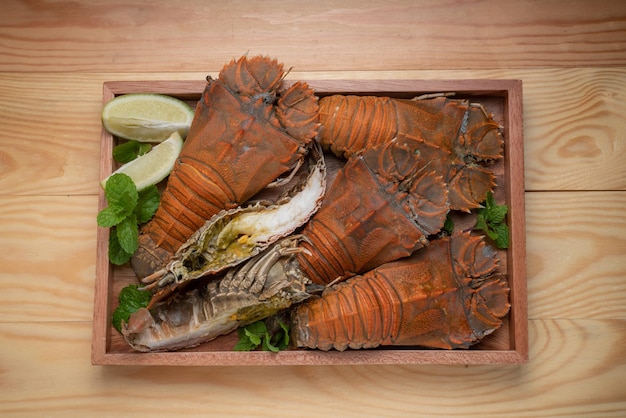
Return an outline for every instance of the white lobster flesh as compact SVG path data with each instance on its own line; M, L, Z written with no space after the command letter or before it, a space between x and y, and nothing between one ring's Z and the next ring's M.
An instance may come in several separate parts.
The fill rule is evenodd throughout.
M204 288L196 288L184 294L176 295L172 300L153 309L142 308L130 316L128 323L122 323L122 333L125 339L132 348L140 352L174 350L193 347L226 334L240 327L268 317L308 298L310 294L307 287L311 282L296 267L297 262L291 255L304 250L297 246L299 240L287 239L276 244L270 249L252 258L242 265L229 270L222 280L209 282Z
M142 279L146 289L159 290L169 286L174 286L231 268L260 253L281 238L292 233L309 219L320 207L326 189L326 166L323 154L318 146L310 150L314 162L304 184L297 186L276 204L258 203L221 212L210 219L183 244L166 267Z

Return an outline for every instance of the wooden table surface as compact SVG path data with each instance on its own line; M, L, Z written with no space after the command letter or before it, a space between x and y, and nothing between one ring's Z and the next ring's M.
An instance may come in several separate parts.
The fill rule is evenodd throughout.
M9 417L134 416L359 416L595 417L626 416L626 70L626 1L553 1L327 1L305 2L257 1L19 1L3 1L0 28L0 415ZM524 365L452 366L430 365L372 366L138 367L92 366L90 360L96 248L96 228L102 83L109 80L197 80L216 73L228 60L246 53L271 55L293 68L289 79L433 79L500 78L523 80L529 336L530 360Z

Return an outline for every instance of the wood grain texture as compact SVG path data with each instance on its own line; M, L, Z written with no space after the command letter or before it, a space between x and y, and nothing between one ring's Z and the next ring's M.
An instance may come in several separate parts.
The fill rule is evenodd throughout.
M527 237L529 318L607 319L612 318L626 319L626 223L623 218L626 205L626 191L615 192L582 192L574 193L556 192L526 193L527 203Z
M93 286L95 273L97 196L7 196L0 198L0 296L0 322L64 321L91 320L93 303Z
M471 366L414 365L410 366L232 367L227 368L177 367L84 367L89 360L90 322L55 322L24 324L9 323L0 324L0 361L3 389L0 393L0 414L13 417L40 416L44 413L49 417L122 415L130 417L177 416L239 416L274 417L282 411L290 416L390 417L621 417L626 409L624 390L626 371L626 320L530 320L531 362L525 365Z
M621 69L605 69L599 72L574 71L570 72L557 70L544 71L524 80L526 105L525 105L526 183L526 190L626 190L626 167L624 163L626 155L626 72Z
M595 66L626 65L626 5L621 1L598 0L591 3L585 0L537 2L463 1L403 0L290 2L277 0L258 2L225 1L215 4L200 0L172 2L156 2L145 0L94 2L87 1L27 2L12 0L3 2L3 12L0 18L0 71L157 71L216 71L227 61L244 53L291 57L287 65L303 70L385 70L463 68L501 68L547 66Z
M626 192L526 192L527 253L529 318L604 319L626 319L626 261L623 256L626 252L626 225L623 220L623 209L626 205ZM5 196L0 199L0 290L0 322L20 322L58 320L90 320L92 316L93 287L95 273L97 196Z
M576 69L472 70L363 72L294 72L289 75L290 80L354 79L414 79L419 80L487 78L502 79L521 79L523 83L525 155L525 181L527 190L626 190L626 136L626 68L600 69ZM202 80L210 73L74 74L36 74L0 73L0 195L40 195L97 194L99 167L100 112L102 105L102 82L110 80Z
M0 415L9 417L126 416L329 416L626 417L625 323L624 198L626 187L625 122L626 85L626 2L615 0L497 1L493 0L403 1L240 2L113 0L105 2L4 0L0 14L0 338ZM516 366L445 366L237 367L92 367L90 363L96 212L102 82L110 80L201 80L243 53L273 55L292 68L291 79L441 79L502 78L523 80L528 267L530 362Z

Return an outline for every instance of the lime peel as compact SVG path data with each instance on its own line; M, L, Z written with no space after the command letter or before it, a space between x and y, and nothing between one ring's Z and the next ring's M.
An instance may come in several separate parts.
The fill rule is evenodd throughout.
M178 132L173 132L169 138L154 147L147 153L123 165L101 182L101 186L105 188L106 183L113 174L122 173L128 175L136 185L138 192L150 186L158 183L170 174L181 151L183 144L183 140Z
M121 138L143 142L161 142L170 137L173 132L177 132L185 139L194 117L194 110L186 103L174 97L153 93L132 93L115 97L104 105L101 116L103 125L108 132Z

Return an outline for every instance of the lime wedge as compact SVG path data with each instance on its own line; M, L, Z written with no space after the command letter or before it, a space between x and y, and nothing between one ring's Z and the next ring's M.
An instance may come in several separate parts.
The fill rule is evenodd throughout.
M174 132L169 138L154 147L147 153L123 165L113 173L101 182L101 186L104 188L109 177L117 173L123 173L131 177L136 186L138 191L140 191L151 185L156 184L169 175L182 148L183 140L178 132Z
M185 139L194 116L194 112L189 105L182 101L173 97L159 94L145 93L133 93L115 97L104 105L102 112L102 121L106 130L112 134L122 138L145 142L161 142L170 137L173 132L177 132Z

